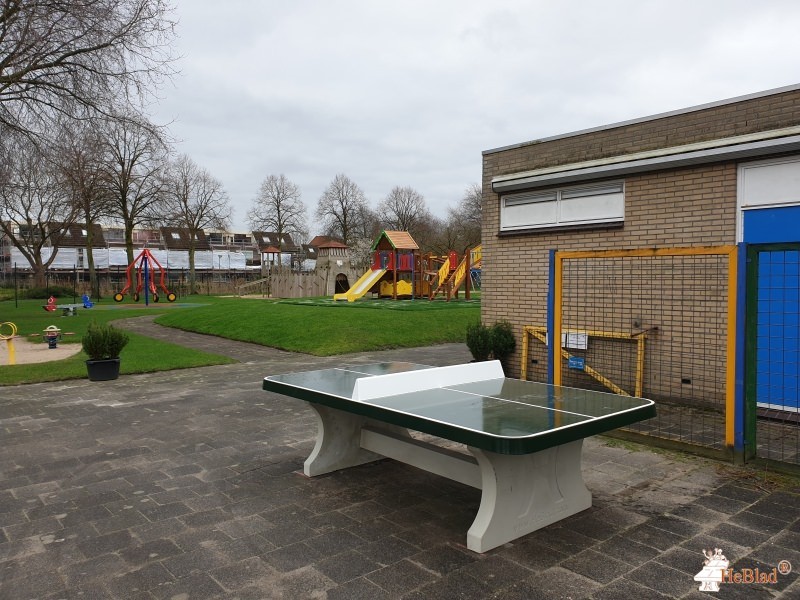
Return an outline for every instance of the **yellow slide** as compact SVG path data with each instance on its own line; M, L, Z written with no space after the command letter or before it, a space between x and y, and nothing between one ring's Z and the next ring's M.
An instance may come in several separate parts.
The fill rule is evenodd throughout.
M359 279L347 292L333 295L334 301L345 300L349 302L353 302L357 299L363 297L386 272L385 268L377 270L369 270L363 275Z

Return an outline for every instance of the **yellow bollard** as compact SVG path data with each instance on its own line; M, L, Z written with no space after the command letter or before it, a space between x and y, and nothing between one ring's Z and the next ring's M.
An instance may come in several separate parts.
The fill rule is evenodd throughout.
M15 324L10 322L2 322L0 325L0 340L6 340L9 356L9 365L15 365L15 353L13 339L17 333L17 328ZM4 334L2 328L7 325L9 328L9 334Z

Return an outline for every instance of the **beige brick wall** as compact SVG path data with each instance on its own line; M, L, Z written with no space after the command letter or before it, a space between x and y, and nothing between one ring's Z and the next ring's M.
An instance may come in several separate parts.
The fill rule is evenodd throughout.
M499 236L499 195L492 191L491 180L495 176L588 160L796 125L800 124L800 91L793 91L649 121L486 153L483 157L483 237L482 320L488 324L501 320L509 320L517 333L518 348L511 360L510 376L519 376L522 325L546 325L549 250L595 250L725 245L735 243L737 163L729 162L654 172L625 177L625 217L623 226L555 230ZM538 364L528 366L531 379L542 379L546 364L540 348L536 348ZM717 370L722 368L717 357L705 369ZM671 379L681 375L677 368ZM686 333L675 334L679 340Z

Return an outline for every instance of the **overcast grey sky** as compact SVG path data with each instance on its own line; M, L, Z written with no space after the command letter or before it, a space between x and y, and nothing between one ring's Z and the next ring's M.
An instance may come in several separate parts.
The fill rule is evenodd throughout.
M176 0L181 74L161 90L162 101L154 109L155 121L170 121L177 148L222 181L234 205L234 230L249 231L245 216L265 176L283 173L300 187L312 235L316 233L313 216L319 197L336 174L345 173L363 189L373 208L395 186L411 186L423 195L434 214L443 216L481 176L481 154L484 150L800 83L800 3L795 0L668 0L571 0L339 0L246 1Z

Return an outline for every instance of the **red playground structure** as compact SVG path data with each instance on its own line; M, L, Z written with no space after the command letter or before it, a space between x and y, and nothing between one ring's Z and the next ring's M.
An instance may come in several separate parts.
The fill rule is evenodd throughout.
M133 300L138 303L140 295L144 289L145 304L149 304L149 296L152 295L153 301L158 303L159 297L157 286L165 293L168 301L173 303L176 299L176 294L168 290L164 282L165 278L165 272L162 266L146 247L129 265L126 270L127 281L125 287L119 292L114 295L114 301L121 302L124 298L125 293L129 291L132 285L132 272L136 269L136 289L133 294ZM156 269L159 273L158 285L153 279Z

